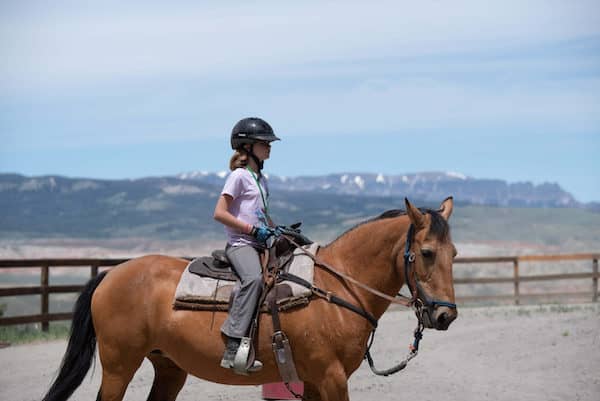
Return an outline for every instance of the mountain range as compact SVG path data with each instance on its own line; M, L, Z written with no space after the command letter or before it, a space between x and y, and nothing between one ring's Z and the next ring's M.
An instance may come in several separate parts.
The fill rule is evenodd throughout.
M29 177L17 174L0 174L0 238L69 236L74 237L92 237L149 236L175 240L191 235L209 236L222 235L222 228L212 218L215 202L228 173L191 172L172 176L114 180L44 176ZM301 220L306 226L321 230L331 227L347 226L391 208L402 208L404 196L420 206L436 207L448 196L453 196L457 204L536 208L582 208L598 210L598 204L582 204L557 184L508 183L498 179L478 179L441 171L398 175L389 175L366 173L351 173L296 177L269 176L272 214L285 224Z
M544 183L537 185L527 182L508 183L498 179L479 179L452 172L424 172L400 175L388 175L368 173L344 173L319 176L290 177L278 176L269 176L269 185L278 191L290 191L315 192L342 195L358 195L408 197L431 202L436 202L452 194L456 200L469 204L516 207L578 207L582 206L572 195L564 190L557 183ZM181 174L176 177L186 181L222 185L227 173L194 172Z

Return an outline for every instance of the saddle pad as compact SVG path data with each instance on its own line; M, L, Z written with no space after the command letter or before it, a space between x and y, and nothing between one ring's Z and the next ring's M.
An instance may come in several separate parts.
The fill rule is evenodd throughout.
M188 264L181 277L175 293L174 306L180 308L186 304L203 304L216 305L227 306L232 292L235 286L239 286L239 282L234 282L199 276L190 272ZM294 257L292 261L286 269L290 273L302 278L310 283L313 283L314 275L314 264L311 258L303 253L299 248L294 251ZM288 284L292 291L291 301L301 298L307 298L312 294L310 290L295 283L284 281L277 285ZM313 244L303 247L314 255L317 252L319 245ZM190 307L189 309L202 309L198 308Z

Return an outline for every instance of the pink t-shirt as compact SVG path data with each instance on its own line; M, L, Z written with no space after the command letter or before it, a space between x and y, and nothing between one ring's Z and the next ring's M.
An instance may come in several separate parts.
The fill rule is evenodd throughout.
M261 225L266 223L259 219L266 214L262 196L256 181L253 177L251 172L244 168L237 168L228 175L221 194L226 194L231 196L233 200L228 211L237 218L251 225ZM229 244L234 246L243 245L258 245L258 243L251 235L243 234L235 229L225 226L225 231L227 235ZM264 201L268 203L269 192L266 178L262 175L257 181L261 186Z

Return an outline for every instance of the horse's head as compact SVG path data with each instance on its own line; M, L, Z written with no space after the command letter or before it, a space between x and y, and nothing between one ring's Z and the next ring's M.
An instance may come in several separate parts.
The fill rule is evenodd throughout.
M425 327L446 330L457 317L452 270L453 259L456 255L456 249L451 240L448 221L453 209L453 201L451 197L442 202L439 211L427 210L423 212L412 205L409 201L405 200L407 213L412 224L412 228L407 235L407 240L404 247L398 257L402 259L402 264L397 264L405 267L404 274L406 283L417 298L416 302L418 306L422 305L422 319Z

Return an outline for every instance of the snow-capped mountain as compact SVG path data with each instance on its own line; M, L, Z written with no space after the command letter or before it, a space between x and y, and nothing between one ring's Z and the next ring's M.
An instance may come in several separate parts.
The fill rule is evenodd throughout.
M290 177L269 175L269 181L271 188L277 191L294 191L375 196L399 196L434 202L451 195L456 199L471 204L511 206L577 207L579 204L575 198L555 183L544 183L537 185L527 182L510 183L497 179L485 179L473 178L457 172L422 172L397 175L386 175L379 173L343 173L318 176L308 176ZM221 186L227 176L227 172L212 173L202 172L200 173L188 173L177 175L179 179L201 182Z
M56 236L77 237L154 237L168 239L221 235L222 227L213 220L214 205L228 173L191 172L175 176L117 180L104 180L55 176L28 177L16 174L0 174L0 238L44 238ZM270 176L272 214L285 223L303 221L306 226L320 231L323 227L346 227L361 219L378 214L385 210L403 207L403 198L407 197L419 206L435 207L448 196L453 196L458 206L467 204L530 207L585 207L596 212L600 210L598 203L582 205L556 184L507 183L501 180L471 178L457 173L440 173L431 172L397 175L344 173L309 177L292 177Z

